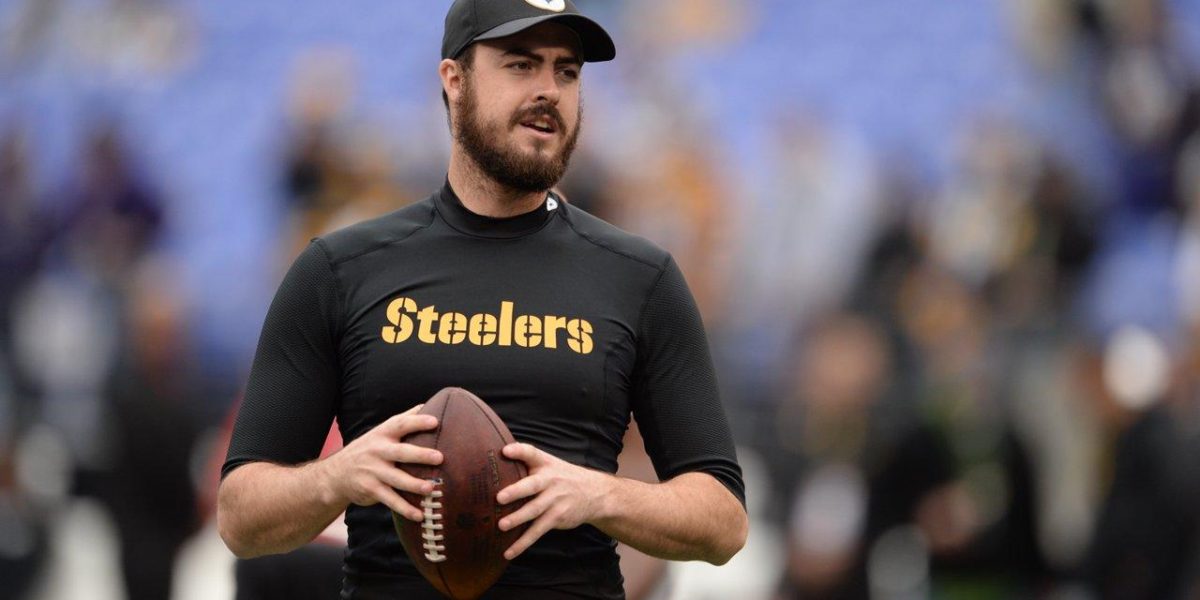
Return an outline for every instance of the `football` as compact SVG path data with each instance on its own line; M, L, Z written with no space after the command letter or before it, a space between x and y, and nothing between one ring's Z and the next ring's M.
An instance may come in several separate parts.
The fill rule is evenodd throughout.
M458 388L445 388L427 401L419 413L438 417L438 428L406 436L404 442L436 449L443 453L443 463L437 466L405 464L401 466L412 475L435 482L434 491L426 497L402 491L405 500L422 510L425 517L422 522L415 522L393 512L393 522L405 550L422 575L446 597L456 600L475 600L496 582L509 564L502 553L523 534L525 525L506 532L499 531L497 521L521 507L521 501L501 506L495 499L498 491L528 475L524 463L503 457L501 449L514 440L507 427L489 406L469 391Z

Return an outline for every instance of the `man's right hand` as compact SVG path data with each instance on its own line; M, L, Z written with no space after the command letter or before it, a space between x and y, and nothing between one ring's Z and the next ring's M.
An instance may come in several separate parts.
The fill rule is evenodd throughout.
M366 506L382 503L407 518L420 521L423 513L404 500L396 489L424 495L431 491L432 485L407 473L398 463L436 465L441 463L443 457L435 450L401 442L406 435L438 427L437 418L417 413L419 406L390 418L327 458L302 465L278 465L265 462L248 463L227 474L218 491L218 529L227 546L238 556L244 558L291 551L312 540L351 504Z
M358 438L323 461L330 490L339 501L364 506L382 503L397 513L415 521L423 520L423 512L406 501L395 490L401 490L425 496L433 491L433 483L414 477L399 467L397 463L436 465L442 462L442 454L436 450L402 442L403 438L413 433L433 429L438 426L437 418L431 415L416 414L423 405L418 405L403 413L394 416Z

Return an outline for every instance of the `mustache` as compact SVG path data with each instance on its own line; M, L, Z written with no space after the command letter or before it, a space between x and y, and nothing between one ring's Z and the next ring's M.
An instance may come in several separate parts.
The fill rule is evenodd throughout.
M509 126L515 127L522 122L542 117L550 118L555 125L557 131L566 132L566 126L563 118L561 114L555 107L545 104L540 104L533 107L526 109L515 114Z

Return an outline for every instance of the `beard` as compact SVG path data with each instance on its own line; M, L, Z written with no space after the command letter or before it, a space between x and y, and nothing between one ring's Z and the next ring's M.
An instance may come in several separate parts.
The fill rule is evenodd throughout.
M568 132L564 120L556 107L548 104L540 104L515 114L505 129L497 125L481 122L478 104L469 78L464 78L462 94L457 104L458 117L453 136L474 163L488 176L501 185L516 192L531 193L547 191L562 179L576 145L582 122L582 104L580 108L579 120L574 129ZM522 122L537 115L552 119L558 132L567 132L563 145L555 156L547 158L538 153L527 154L507 139L508 132Z

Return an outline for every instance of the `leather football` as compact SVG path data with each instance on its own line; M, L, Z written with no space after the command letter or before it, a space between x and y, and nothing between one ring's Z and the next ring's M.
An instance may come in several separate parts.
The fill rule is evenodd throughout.
M515 440L504 423L488 405L469 391L458 388L445 388L427 401L418 413L436 415L439 424L436 429L416 433L404 438L404 442L436 449L443 453L443 463L436 466L404 464L398 465L414 476L435 482L434 490L428 497L401 491L406 501L424 512L425 519L418 523L392 512L393 522L405 550L421 574L444 595L454 600L476 600L497 581L509 563L502 554L525 532L527 524L503 533L496 524L500 519L521 507L522 501L501 505L495 499L498 491L528 475L524 463L505 458L500 450Z

